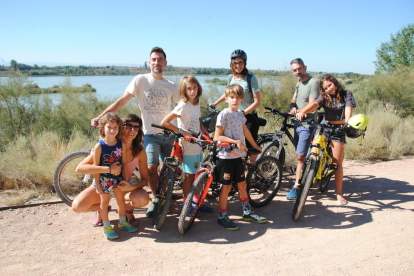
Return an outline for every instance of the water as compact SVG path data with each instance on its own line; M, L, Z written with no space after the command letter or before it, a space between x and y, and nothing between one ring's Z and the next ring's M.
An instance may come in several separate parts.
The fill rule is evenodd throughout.
M119 97L124 93L125 89L135 76L72 76L70 79L73 86L79 87L87 83L97 90L96 95L99 100L112 100ZM65 81L68 77L60 76L54 77L31 77L32 81L42 88L52 87L54 85L59 85ZM197 78L203 88L203 90L207 92L210 86L216 87L220 91L224 91L225 86L220 86L212 85L206 82L207 79L217 78L227 80L228 76L197 76ZM174 82L178 85L183 76L165 76L165 78ZM59 98L58 94L51 95L51 97Z

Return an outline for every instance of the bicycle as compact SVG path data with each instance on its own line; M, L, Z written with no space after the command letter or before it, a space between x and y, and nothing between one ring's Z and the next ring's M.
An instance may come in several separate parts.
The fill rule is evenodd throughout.
M263 148L261 156L271 155L279 159L283 167L286 160L286 152L284 146L286 146L285 140L286 136L291 142L296 149L296 144L292 135L289 130L294 128L294 124L293 121L297 120L294 116L269 107L264 108L270 111L265 113L270 113L274 115L278 115L283 118L280 129L275 131L272 135L272 133L259 134L260 139L256 142ZM324 111L318 111L318 124L323 120ZM291 172L294 173L297 167L291 167Z
M255 207L261 207L266 205L272 201L279 189L282 178L282 168L278 159L272 156L265 156L259 159L253 164L248 162L248 155L260 152L254 149L249 149L245 158L242 157L243 165L247 167L247 174L246 178L247 186L247 193L251 205ZM207 195L213 182L216 170L217 152L224 146L227 151L231 151L233 146L231 146L227 143L221 143L217 141L212 141L208 147L210 151L208 156L203 162L200 169L196 172L195 180L184 204L180 216L178 226L179 231L182 235L188 232L197 216L199 209ZM232 183L233 189L237 190L237 183ZM190 208L195 209L189 214ZM200 195L197 197L194 195Z
M338 164L333 163L333 158L331 144L331 135L342 135L344 132L343 128L338 128L332 125L319 123L312 119L309 118L304 120L308 122L311 126L316 126L315 137L309 147L304 166L302 170L299 182L299 190L292 214L293 220L298 220L303 210L307 196L313 184L317 182L319 192L324 192L326 189L334 172L339 168ZM323 134L325 130L326 138Z
M179 166L182 162L182 152L181 147L179 143L179 138L184 136L171 130L161 126L154 124L150 126L162 129L165 137L170 137L172 134L174 137L174 141L172 150L170 156L164 158L163 165L160 171L159 179L153 201L154 202L153 223L155 229L160 230L166 218L167 213L168 213L173 191L173 190L176 185L176 176L179 170ZM196 137L200 135L191 131L190 132L192 136L190 141L195 143L199 141Z

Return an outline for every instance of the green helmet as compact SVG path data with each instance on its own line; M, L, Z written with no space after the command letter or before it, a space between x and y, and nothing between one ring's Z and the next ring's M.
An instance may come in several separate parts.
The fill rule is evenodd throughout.
M362 114L358 114L353 116L344 124L345 134L350 138L356 138L364 134L370 121L370 119L364 115Z

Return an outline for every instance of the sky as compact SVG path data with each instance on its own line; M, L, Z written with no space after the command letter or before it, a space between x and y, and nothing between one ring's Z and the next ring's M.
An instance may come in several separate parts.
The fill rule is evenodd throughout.
M373 0L327 1L323 0L307 1L250 0L232 1L221 0L197 1L159 1L90 0L52 1L0 0L0 64L9 66L11 58L19 63L45 65L57 64L64 65L142 65L149 60L149 54L153 46L160 46L166 51L168 64L175 66L217 68L229 68L231 51L242 48L248 55L247 69L288 70L290 61L298 57L303 59L309 71L322 72L373 74L375 70L376 51L382 43L390 41L390 35L396 33L409 24L414 23L414 0Z

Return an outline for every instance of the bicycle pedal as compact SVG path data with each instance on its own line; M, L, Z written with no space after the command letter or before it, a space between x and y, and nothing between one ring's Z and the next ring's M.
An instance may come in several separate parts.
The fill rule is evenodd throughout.
M339 169L339 165L337 164L330 164L330 169L337 170Z

